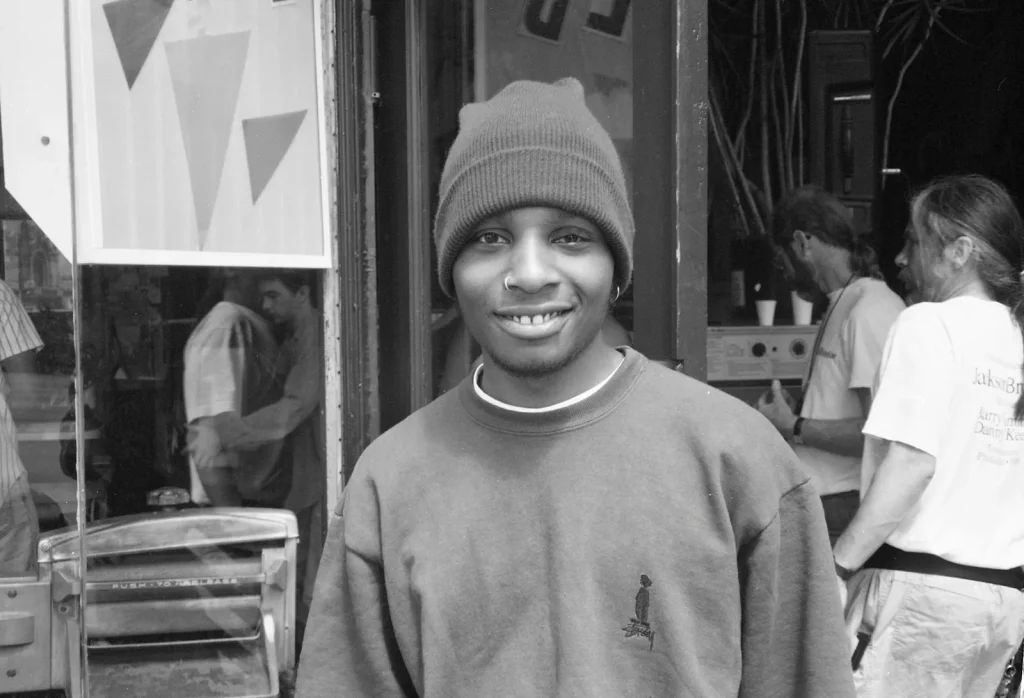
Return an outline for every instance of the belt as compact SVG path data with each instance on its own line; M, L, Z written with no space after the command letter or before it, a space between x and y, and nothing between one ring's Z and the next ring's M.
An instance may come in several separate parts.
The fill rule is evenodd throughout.
M864 564L864 568L886 569L958 578L1003 586L1024 591L1024 569L1019 567L1008 569L995 569L976 567L951 562L932 554L905 551L884 543Z

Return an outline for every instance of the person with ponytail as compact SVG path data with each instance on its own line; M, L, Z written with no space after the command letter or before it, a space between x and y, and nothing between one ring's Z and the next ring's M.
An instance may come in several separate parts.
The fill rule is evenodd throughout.
M756 406L791 444L821 498L830 540L833 544L848 525L859 505L860 469L863 445L862 426L870 408L870 389L880 361L885 338L905 304L882 280L876 256L866 236L857 232L848 208L831 194L813 185L791 191L777 204L772 239L786 274L799 292L821 291L829 297L829 307L820 325L804 386L802 404L797 404L776 381Z
M861 507L833 550L842 592L847 590L846 624L854 649L853 660L858 696L992 696L1024 635L1024 328L1024 223L1012 197L1001 184L980 175L959 175L937 179L912 196L904 246L896 259L912 305L900 315L887 339L866 424Z

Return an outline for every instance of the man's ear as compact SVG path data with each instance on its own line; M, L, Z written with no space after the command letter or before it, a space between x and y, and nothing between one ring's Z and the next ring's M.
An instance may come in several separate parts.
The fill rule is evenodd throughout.
M961 269L971 262L973 256L976 248L973 240L966 236L960 236L948 247L951 264L957 269Z

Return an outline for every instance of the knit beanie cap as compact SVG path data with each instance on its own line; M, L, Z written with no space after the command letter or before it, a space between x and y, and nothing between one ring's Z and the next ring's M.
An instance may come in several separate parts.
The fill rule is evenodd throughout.
M440 184L440 198L434 229L440 286L448 296L455 297L451 269L475 226L486 219L512 209L530 207L554 207L589 220L602 232L615 260L615 283L623 292L630 282L632 271L632 249L635 229L620 160L610 137L586 106L583 87L575 78L564 78L552 84L527 81L512 82L488 101L465 105L459 113L460 129L447 157Z

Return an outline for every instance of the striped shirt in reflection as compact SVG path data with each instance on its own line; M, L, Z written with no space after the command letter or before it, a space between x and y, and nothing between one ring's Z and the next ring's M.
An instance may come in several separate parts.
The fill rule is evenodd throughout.
M25 352L39 349L43 343L26 311L15 294L5 282L0 279L0 362ZM7 399L11 390L4 373L0 370L0 506L6 502L8 495L17 479L27 474L19 456L16 426Z

